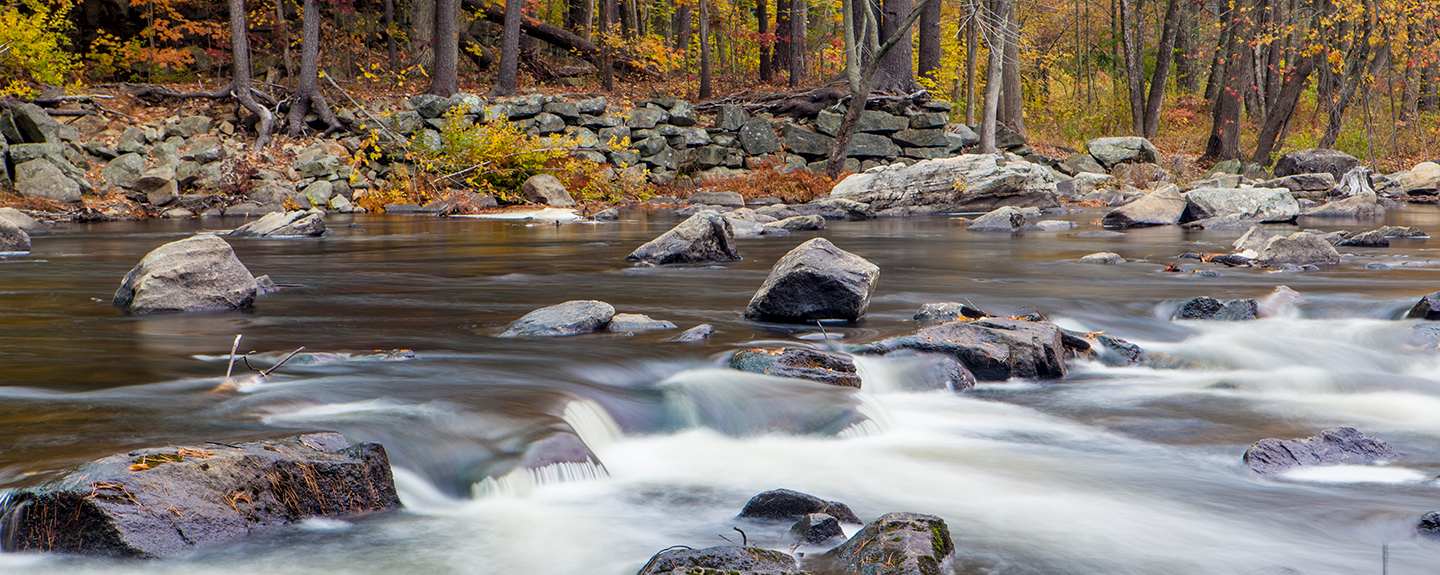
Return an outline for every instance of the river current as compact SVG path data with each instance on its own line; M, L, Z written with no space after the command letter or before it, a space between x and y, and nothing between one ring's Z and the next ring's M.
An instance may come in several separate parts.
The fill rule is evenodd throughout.
M0 257L0 488L37 485L84 461L141 447L271 438L320 429L386 445L406 510L350 520L314 520L170 561L126 561L0 553L4 574L632 574L663 547L726 545L724 537L778 549L785 526L734 519L751 495L782 486L845 502L867 521L896 510L944 517L957 544L956 574L1379 574L1428 574L1440 571L1440 543L1413 537L1418 517L1440 506L1440 352L1402 315L1421 295L1440 289L1440 239L1395 240L1390 248L1342 248L1342 264L1299 274L1181 263L1222 273L1217 277L1160 271L1181 252L1227 252L1239 231L1131 230L1118 237L1076 237L1098 227L1099 211L1059 215L1078 224L1073 230L1003 234L968 232L964 222L940 216L829 223L825 231L738 240L742 261L719 266L635 267L624 256L679 221L667 214L627 213L621 222L554 225L510 221L379 216L331 217L332 234L319 239L231 240L242 263L286 287L245 312L124 316L109 303L124 273L154 247L230 221L160 221L75 224L35 238L32 255ZM1066 328L1103 332L1186 359L1182 368L1112 367L1080 359L1062 382L986 382L965 393L925 387L899 362L861 357L862 391L719 369L725 354L753 344L843 346L909 333L921 303L964 301L998 315L1039 311ZM817 234L882 269L867 319L851 325L786 326L748 322L741 313L773 263L788 250ZM718 332L704 343L667 343L675 331L543 339L496 339L499 328L533 309L575 299L596 299L686 327L710 322ZM1403 456L1389 465L1311 469L1271 479L1250 474L1240 457L1256 439L1299 437L1344 424L1385 440ZM304 346L307 352L365 354L376 350L413 349L413 361L341 361L283 366L265 382L217 391L235 334L242 350L273 357ZM605 465L534 478L510 471L527 445L566 424L577 431ZM1304 297L1250 323L1169 321L1178 303L1194 296L1263 298L1282 284ZM1440 238L1440 210L1409 207L1392 211L1386 224L1412 225ZM1074 259L1110 250L1132 261L1122 265L1078 264ZM1380 223L1302 220L1301 227L1362 230Z

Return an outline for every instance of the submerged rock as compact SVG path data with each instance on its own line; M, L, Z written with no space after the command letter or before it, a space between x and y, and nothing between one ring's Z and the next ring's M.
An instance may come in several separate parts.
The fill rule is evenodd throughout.
M1090 254L1078 259L1078 263L1101 264L1122 264L1126 262L1124 258L1118 254L1111 252L1097 252L1099 253Z
M705 210L695 214L655 239L639 247L626 258L632 261L644 261L655 265L735 261L740 259L734 239L735 235L729 219L712 210Z
M787 489L777 489L760 493L749 500L744 507L738 517L777 520L796 520L815 513L822 513L836 518L840 523L863 524L849 507L837 501L827 501L805 493Z
M298 237L323 235L326 231L323 211L313 209L302 211L292 211L283 213L275 212L270 213L253 222L244 225L226 234L233 237Z
M943 566L955 555L955 547L946 523L940 517L913 513L889 513L872 522L840 546L812 560L807 560L805 567L820 572L836 572L861 575L941 575Z
M615 315L615 310L609 303L593 300L573 300L530 312L518 320L508 325L498 337L506 338L528 336L537 336L544 337L576 335L596 332L605 327Z
M647 563L636 575L798 575L798 566L794 558L787 553L754 547L729 545L702 549L674 548L662 551L651 558Z
M252 305L257 293L257 283L252 274L236 257L232 248L222 239L209 235L201 235L162 245L149 253L124 277L113 299L114 306L130 313L189 312L246 308Z
M804 323L825 319L857 320L865 314L879 271L878 267L861 257L840 249L824 238L815 238L800 245L781 258L772 268L768 277L753 297L746 310L745 317L752 320L779 322Z
M1423 536L1436 539L1440 539L1440 512L1429 512L1422 517L1417 527L1417 532Z
M922 329L911 335L892 338L859 348L862 352L884 354L903 349L946 354L956 358L980 381L1001 381L1014 378L1059 379L1066 375L1061 332L1052 322L1028 321L1003 318L988 318L967 322L956 321Z
M837 519L827 514L819 513L806 515L793 525L781 542L787 545L794 545L799 544L813 546L827 546L844 540L844 533Z
M861 380L857 373L853 360L845 356L803 347L785 347L776 349L757 348L739 351L730 358L729 365L732 369L773 376L806 379L835 386L861 388Z
M714 327L709 324L700 324L685 331L669 339L669 341L678 342L689 342L702 341L709 338L715 331Z
M339 434L321 433L271 441L144 449L107 457L81 466L53 484L15 491L4 505L5 551L53 551L115 557L168 558L316 516L345 516L400 507L386 453L381 445L368 442L352 446Z
M1275 475L1299 466L1322 466L1372 463L1378 460L1396 457L1397 453L1386 442L1366 436L1354 428L1339 427L1323 431L1314 436L1288 440L1269 438L1258 441L1245 452L1244 459L1252 471L1264 475Z

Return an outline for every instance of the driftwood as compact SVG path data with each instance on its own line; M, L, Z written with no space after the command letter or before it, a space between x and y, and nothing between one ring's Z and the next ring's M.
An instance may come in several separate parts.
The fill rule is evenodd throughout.
M602 48L571 32L526 16L522 21L522 32L531 37L570 51L599 68L602 66ZM656 70L639 60L624 54L612 54L617 71L626 75L648 79L661 79L662 75ZM483 0L463 0L463 6L476 10L479 15L490 22L503 25L504 21L504 9L500 3L487 3Z

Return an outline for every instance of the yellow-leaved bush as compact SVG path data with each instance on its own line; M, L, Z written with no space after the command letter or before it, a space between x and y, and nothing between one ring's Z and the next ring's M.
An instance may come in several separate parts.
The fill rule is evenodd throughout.
M0 11L0 96L33 97L36 93L34 84L65 85L77 65L75 56L67 50L69 43L66 33L72 27L67 17L73 5L66 0L48 2L41 0L21 0L18 5L10 5Z

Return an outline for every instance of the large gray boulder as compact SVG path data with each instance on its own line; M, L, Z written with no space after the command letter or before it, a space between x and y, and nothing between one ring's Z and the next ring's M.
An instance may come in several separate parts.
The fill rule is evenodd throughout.
M972 221L968 227L968 231L985 232L999 231L1004 232L1014 232L1019 230L1027 224L1024 214L1016 208L1008 206L1003 206L981 216Z
M1276 161L1273 172L1277 178L1298 174L1317 173L1328 173L1338 180L1347 172L1359 166L1361 162L1354 157L1339 151L1326 149L1306 149L1284 154Z
M538 174L529 178L523 183L521 191L523 196L530 202L558 207L573 207L575 203L563 184L555 176L547 174Z
M44 234L49 233L48 227L24 213L14 208L6 207L0 207L0 219L5 219L29 235Z
M1256 259L1261 263L1267 265L1281 265L1285 264L1304 265L1332 265L1340 263L1340 255L1336 249L1320 235L1301 231L1287 236L1270 237L1258 252Z
M1379 203L1378 197L1374 192L1366 190L1352 196L1328 202L1305 211L1302 215L1309 217L1326 218L1343 218L1366 219L1384 218L1387 209Z
M609 303L593 300L574 300L535 310L508 325L498 336L503 338L524 337L545 337L566 336L592 333L603 329L615 315L615 310Z
M756 547L729 545L702 549L682 548L667 549L654 556L636 575L697 575L701 574L730 575L799 575L796 560L787 553Z
M1326 430L1310 437L1287 440L1269 438L1260 440L1248 448L1243 458L1252 471L1264 475L1275 475L1296 467L1305 466L1351 465L1372 463L1379 460L1397 457L1397 453L1384 441L1366 436L1354 428L1340 427Z
M775 489L758 494L750 499L739 514L741 518L794 521L810 514L821 513L835 517L840 523L863 524L848 506L838 501L828 501L812 495L788 489Z
M72 203L81 201L82 187L58 166L47 158L37 158L15 166L14 179L15 188L22 196L43 199L60 203Z
M226 234L233 237L302 237L323 235L326 231L322 211L312 208L311 210L270 213L253 222L244 225Z
M860 388L862 383L853 360L846 356L803 347L784 347L776 349L758 348L742 350L734 354L729 361L729 366L736 370L773 376L806 379L835 386Z
M0 512L6 519L5 551L48 551L123 558L162 558L179 556L314 517L350 516L400 507L387 455L381 444L365 443L352 446L339 434L319 433L278 440L232 444L212 443L199 446L150 448L109 456L80 466L53 483L12 492Z
M615 314L606 326L606 331L623 332L678 329L676 325L672 322L664 320L656 320L644 314L627 314Z
M1186 221L1193 221L1211 218L1232 216L1238 218L1263 222L1281 222L1294 220L1300 213L1300 207L1290 190L1283 188L1200 188L1183 193L1187 207L1182 219Z
M908 167L900 163L870 169L847 177L834 187L828 197L867 204L876 212L884 215L887 210L912 214L970 211L988 211L1003 206L1047 208L1059 205L1054 176L1047 167L1027 162L1009 160L994 154L966 155L922 161Z
M857 320L865 314L879 271L879 267L861 257L840 249L824 238L815 238L804 243L789 252L774 265L768 277L753 297L746 310L745 317L752 320L779 322L808 323L823 319Z
M740 259L735 242L733 229L729 220L713 210L704 210L695 214L655 239L639 247L626 258L632 261L641 261L656 265L735 261Z
M904 349L945 354L956 358L981 381L1002 381L1012 378L1061 379L1067 374L1061 332L1053 323L1028 321L1003 318L986 318L973 321L955 321L921 329L914 334L892 338L858 348L859 352L884 354Z
M8 219L0 216L0 253L27 253L31 251L31 239L27 233Z
M216 311L251 307L256 296L257 286L255 278L238 259L228 243L214 235L199 235L160 246L146 255L123 279L113 299L114 306L127 312L140 314L168 312Z
M1155 147L1145 138L1137 137L1110 137L1093 139L1086 143L1086 148L1090 155L1107 170L1118 164L1127 162L1140 163L1154 163L1158 161L1159 154Z
M756 118L746 121L740 129L738 135L740 143L746 154L754 156L774 153L780 151L780 142L771 126L770 121L763 118Z
M805 568L818 572L864 575L940 575L955 553L955 547L948 528L944 520L936 516L912 513L889 513L872 522L838 547L822 555L806 561Z
M137 180L145 173L145 158L137 153L121 155L108 163L102 170L102 175L107 182L113 185L125 188L132 188Z
M1101 219L1104 227L1124 229L1129 228L1178 224L1187 207L1188 203L1175 186L1169 184L1163 188L1109 212Z

